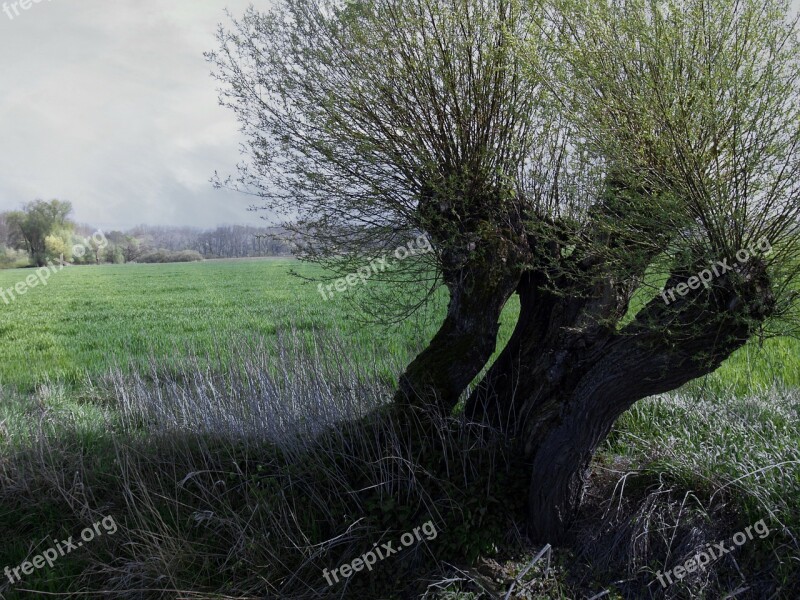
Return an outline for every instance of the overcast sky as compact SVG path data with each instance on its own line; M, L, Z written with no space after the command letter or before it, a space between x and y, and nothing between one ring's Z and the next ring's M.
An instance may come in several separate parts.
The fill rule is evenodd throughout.
M215 48L214 32L218 23L227 21L224 8L240 16L250 0L38 0L16 17L10 6L15 0L0 0L14 18L0 11L0 205L0 211L19 208L22 203L38 198L71 200L75 208L74 219L106 230L127 228L137 224L210 226L235 223L261 224L258 215L245 211L250 202L244 195L214 190L208 181L216 170L225 175L235 172L240 139L233 115L217 105L217 94L202 52ZM269 0L255 0L256 7L267 8Z
M140 223L210 227L225 223L261 224L258 215L245 211L250 201L243 195L214 190L208 181L215 171L232 173L238 160L239 134L233 114L217 105L216 86L202 52L214 49L216 24L227 21L224 9L241 16L250 0L42 0L13 18L0 11L0 201L0 211L19 208L22 203L38 198L71 200L74 206L73 219L108 230L130 227ZM255 1L256 6L267 6L268 0Z

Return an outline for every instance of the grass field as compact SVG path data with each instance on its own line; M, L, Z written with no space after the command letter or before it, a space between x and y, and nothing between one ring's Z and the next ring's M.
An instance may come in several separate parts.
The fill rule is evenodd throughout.
M217 352L221 340L273 335L282 328L339 332L353 352L368 360L377 352L395 357L400 362L410 360L435 331L444 306L443 301L400 325L380 327L355 314L350 295L360 293L357 288L324 301L313 282L326 276L321 269L294 261L266 259L179 264L72 267L53 275L46 287L36 287L10 304L0 303L0 384L30 392L46 380L79 387L87 378L102 375L115 364L133 362L142 365L151 354L164 366L178 363L187 351L202 354ZM691 384L742 395L777 385L800 386L800 343L795 339L768 340L762 349L755 341L729 359L718 374ZM513 297L503 316L500 345L509 337L518 309L518 302ZM31 270L0 270L0 288L7 289L24 280ZM293 270L309 281L292 275Z
M292 582L292 573L302 571L317 586L318 568L339 564L343 556L393 525L399 534L442 482L425 479L435 467L415 464L409 480L399 471L388 477L383 460L392 454L373 440L358 440L372 459L355 465L340 446L351 443L345 434L331 446L298 445L278 454L248 437L270 441L298 407L310 424L327 406L355 401L381 402L390 394L398 373L435 331L445 297L412 320L390 327L364 321L344 293L326 302L313 283L327 276L322 270L290 260L242 260L184 264L72 267L7 305L0 302L0 507L0 566L16 563L112 512L122 529L26 579L26 589L48 592L117 590L113 597L170 598L172 589L188 591L182 597L259 597L264 581ZM799 584L795 566L800 559L800 453L800 343L783 339L743 347L717 372L672 394L639 402L623 416L598 455L587 510L592 519L582 530L580 544L555 554L556 576L532 569L529 599L572 599L610 590L605 599L663 597L643 594L664 560L676 560L701 544L719 541L761 518L769 519L771 536L752 542L706 580L672 587L668 598L719 597L720 590L735 591L739 568L747 574L753 599L765 580L783 592L772 598L792 598ZM503 555L494 542L504 536L492 513L454 510L438 551L443 556ZM495 503L491 489L461 490L461 481L478 470L460 453L446 469L460 483L444 497L460 508L484 493ZM506 556L507 584L530 562L531 555ZM519 305L512 299L502 319L501 342L509 337ZM9 289L31 272L26 270L0 271L0 288ZM379 591L396 584L399 577L390 565L374 586ZM324 522L343 527L367 517L364 531L324 530ZM6 586L0 577L0 599L36 597ZM328 339L342 343L309 357L310 344ZM145 381L155 365L168 377L154 387ZM432 598L472 600L482 597L453 591ZM280 341L285 332L306 337L300 346ZM314 553L312 540L340 540ZM398 451L397 464L413 464L415 457ZM295 598L309 597L301 580ZM128 379L106 379L111 370ZM145 588L153 593L136 595L128 591ZM351 466L339 472L338 460Z
M73 267L53 275L48 286L35 288L9 305L0 302L1 383L30 391L47 379L73 386L107 371L114 364L132 359L142 363L152 354L161 364L178 363L188 350L198 354L215 353L221 340L273 335L280 329L339 331L355 352L362 351L365 359L376 351L398 356L409 356L430 333L433 323L428 319L407 322L385 331L368 326L355 315L344 293L324 301L315 285L290 274L293 270L308 278L325 277L320 269L291 260L266 260L215 261L182 264ZM24 270L0 271L0 288L8 289L31 272Z

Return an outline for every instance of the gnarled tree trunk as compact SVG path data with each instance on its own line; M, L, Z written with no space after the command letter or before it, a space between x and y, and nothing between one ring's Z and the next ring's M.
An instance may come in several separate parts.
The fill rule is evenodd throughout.
M443 278L450 294L447 314L439 330L428 345L407 368L401 378L394 404L406 407L427 409L432 407L445 414L453 410L464 390L477 377L496 349L501 313L507 301L517 288L530 252L522 217L514 212L506 214L501 228L490 215L504 210L502 201L492 194L485 200L472 202L478 212L463 223L457 232L431 229L430 236L439 248L443 248L441 259ZM439 202L432 199L421 210L429 213L439 211ZM429 222L437 219L428 215Z
M473 227L463 239L479 239L486 251L474 256L462 246L445 262L459 267L443 271L452 296L446 320L428 348L410 365L401 382L397 403L420 407L432 404L449 413L494 352L501 310L514 290L520 297L520 315L511 339L466 402L466 417L498 426L508 433L530 469L528 520L531 536L554 543L563 537L581 504L591 458L622 413L638 400L676 388L715 369L753 335L754 329L770 315L775 305L764 261L753 259L742 272L724 273L708 288L698 290L669 304L657 295L625 327L618 326L628 311L633 292L640 286L647 269L670 244L676 228L662 227L641 199L651 193L646 189L628 187L623 180L609 177L606 194L591 211L592 228L570 233L564 224L530 215L509 234L481 237L481 227ZM666 285L672 288L702 268L703 257L695 256L696 271L674 271ZM620 230L618 222L641 223L639 228ZM546 233L538 240L535 231Z
M452 286L447 314L442 325L430 343L409 366L401 378L396 398L397 403L420 407L435 407L445 413L451 410L457 403L462 392L479 373L495 351L501 313L506 302L515 289L517 276L506 274L492 284L488 275L479 272L466 274L458 284Z
M510 344L469 401L467 407L470 417L490 419L507 427L530 465L529 526L533 538L556 543L564 534L580 506L591 458L620 415L639 399L676 388L714 370L753 334L752 327L768 316L773 306L769 283L761 265L753 263L748 274L726 278L718 287L668 307L658 295L637 316L631 324L618 331L586 318L598 307L597 298L559 298L536 286L537 277L529 277L521 285L522 315Z

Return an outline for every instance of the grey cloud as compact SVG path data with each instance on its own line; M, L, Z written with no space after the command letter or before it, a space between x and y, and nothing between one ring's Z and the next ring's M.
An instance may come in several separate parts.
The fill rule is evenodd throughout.
M216 169L223 173L234 172L240 140L237 124L229 112L218 106L215 86L202 53L214 48L216 24L225 21L224 7L239 15L250 3L244 0L140 0L43 0L12 20L0 12L0 138L4 147L0 157L0 211L12 209L33 198L59 198L73 201L76 220L108 228L125 228L139 223L212 226L220 223L255 223L259 217L246 211L250 198L213 189L208 181Z

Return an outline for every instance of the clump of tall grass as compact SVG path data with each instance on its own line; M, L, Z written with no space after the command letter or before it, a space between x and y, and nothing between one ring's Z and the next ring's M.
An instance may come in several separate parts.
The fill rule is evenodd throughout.
M606 466L597 465L598 478L607 480L613 488L608 497L597 500L596 510L588 512L581 545L583 558L599 570L623 571L628 579L622 587L631 590L648 590L646 597L659 598L710 597L762 598L792 598L800 582L796 566L800 559L800 514L798 510L800 480L800 390L779 388L747 397L690 390L651 398L638 403L618 421L601 457ZM728 546L732 535L763 519L771 535L754 540L705 569L699 569L662 591L655 575L681 565L708 545L726 541Z
M786 520L791 527L800 530L797 500L800 496L800 389L774 388L760 394L742 398L728 394L698 393L680 393L648 399L637 404L623 416L616 426L608 447L615 454L633 458L651 473L668 472L671 480L692 488L709 501L721 498L734 498L746 517L754 519L767 515Z
M335 424L358 419L386 404L393 393L385 374L403 368L390 357L375 358L368 365L358 358L343 338L318 332L310 336L296 328L277 332L275 338L253 337L215 342L216 356L191 353L178 368L163 369L155 357L149 360L149 370L115 369L104 382L111 389L126 429L138 430L146 425L149 431L178 432L207 435L221 439L300 444L315 437Z
M178 369L163 370L155 362L146 376L119 368L99 386L97 406L108 412L104 428L93 430L92 454L88 457L76 422L55 427L46 408L37 419L28 419L24 445L14 448L0 473L0 503L10 500L9 491L16 491L16 514L60 513L52 538L101 513L114 515L121 529L103 545L83 549L86 562L58 591L102 592L106 597L152 598L214 594L233 596L291 598L404 597L425 587L418 580L445 556L474 556L496 543L511 524L519 498L505 499L493 492L502 482L505 490L512 463L502 435L475 435L475 426L458 419L437 417L433 428L415 419L399 422L386 407L393 388L384 376L388 364L351 362L346 342L331 337L303 344L301 332L287 331L272 340L236 341L237 360L212 365L208 357L194 357ZM432 547L422 542L330 588L321 571L335 568L379 545L431 520L441 534Z

